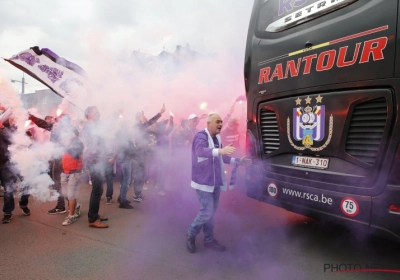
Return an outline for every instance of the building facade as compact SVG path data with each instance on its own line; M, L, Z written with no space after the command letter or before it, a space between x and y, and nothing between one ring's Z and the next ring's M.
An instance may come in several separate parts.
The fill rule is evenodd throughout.
M36 108L39 113L44 116L47 115L56 116L56 112L58 105L62 102L62 98L51 90L49 89L45 89L41 90L38 90L33 93L27 94L20 94L25 109L29 109Z

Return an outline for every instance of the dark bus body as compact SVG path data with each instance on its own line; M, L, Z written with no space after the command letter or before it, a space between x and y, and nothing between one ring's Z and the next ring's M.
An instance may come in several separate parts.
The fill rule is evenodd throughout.
M247 196L313 218L330 220L351 225L362 225L372 230L384 231L394 237L400 238L400 128L399 118L400 86L400 37L399 4L397 0L255 0L247 40L244 72L247 97L247 137L248 153L254 162L246 170Z

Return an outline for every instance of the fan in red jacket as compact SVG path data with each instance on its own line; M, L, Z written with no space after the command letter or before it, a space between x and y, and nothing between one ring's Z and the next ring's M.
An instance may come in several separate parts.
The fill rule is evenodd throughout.
M65 151L62 157L62 165L63 171L61 174L61 189L66 192L69 208L69 215L62 224L64 226L72 224L80 215L80 204L77 203L76 198L76 192L79 184L83 166L83 162L82 158L84 146L81 140L76 136L67 143Z

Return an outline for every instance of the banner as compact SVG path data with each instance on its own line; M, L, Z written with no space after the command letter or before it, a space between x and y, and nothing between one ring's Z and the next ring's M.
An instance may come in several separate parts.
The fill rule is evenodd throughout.
M80 66L69 61L59 56L49 49L45 48L40 49L40 48L36 46L21 52L13 56L9 59L3 59L13 65L48 87L57 94L62 97L72 101L72 94L77 92L88 95L91 87L84 70Z

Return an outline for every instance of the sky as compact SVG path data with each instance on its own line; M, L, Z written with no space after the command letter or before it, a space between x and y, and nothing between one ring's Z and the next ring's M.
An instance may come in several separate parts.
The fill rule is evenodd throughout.
M148 1L144 0L124 1L90 0L60 0L56 1L44 0L39 1L23 0L0 0L0 57L7 58L33 46L50 49L59 55L85 68L90 68L90 59L93 49L101 50L102 54L107 53L107 60L120 61L129 57L134 49L154 55L158 54L164 49L169 52L173 52L177 45L183 45L190 44L191 49L204 54L217 54L226 56L234 66L232 79L242 79L246 35L253 1L232 0L210 0L194 1L178 0L162 1L158 0ZM23 73L3 60L0 63L0 75L7 80L21 80ZM29 77L25 77L26 85L25 92L29 93L46 87ZM21 91L21 83L11 84L17 91Z

